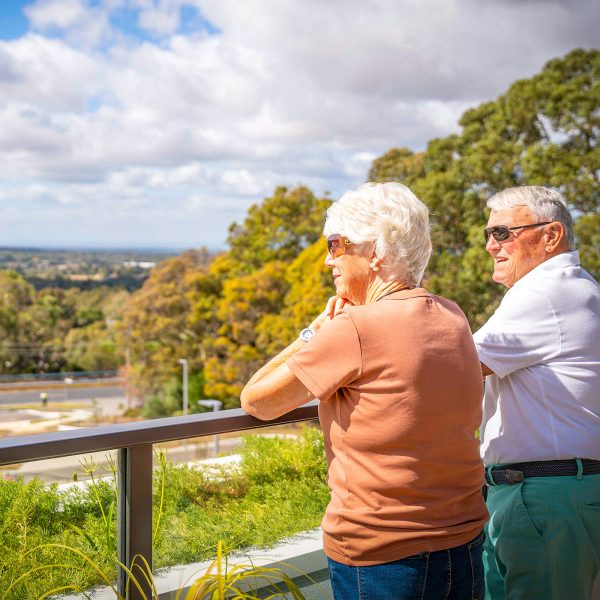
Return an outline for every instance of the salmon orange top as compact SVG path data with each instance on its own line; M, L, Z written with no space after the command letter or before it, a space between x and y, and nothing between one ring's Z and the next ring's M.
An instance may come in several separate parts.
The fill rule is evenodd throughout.
M468 542L480 532L488 516L482 495L483 471L475 432L480 423L482 410L482 378L480 365L466 318L456 304L419 288L395 292L369 305L352 307L326 324L286 363L296 376L320 401L319 416L325 439L331 499L322 523L325 553L340 563L356 566L386 563L422 552L448 549Z

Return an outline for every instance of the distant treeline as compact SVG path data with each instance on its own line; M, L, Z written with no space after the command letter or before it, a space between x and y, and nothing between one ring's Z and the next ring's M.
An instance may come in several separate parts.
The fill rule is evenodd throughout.
M145 271L139 275L125 275L99 280L71 280L63 277L43 278L31 276L26 276L27 281L37 290L41 290L45 288L52 288L65 289L74 288L82 290L90 290L104 287L125 289L130 292L134 291L140 288L149 275L149 271Z

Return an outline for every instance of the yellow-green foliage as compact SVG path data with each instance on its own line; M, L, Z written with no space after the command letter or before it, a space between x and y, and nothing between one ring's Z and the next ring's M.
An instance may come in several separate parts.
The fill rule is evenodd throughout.
M224 402L225 408L238 406L241 389L254 371L267 359L279 351L322 310L331 291L322 263L326 251L321 236L325 210L331 201L325 198L316 198L305 186L289 190L281 187L260 205L252 206L242 225L231 225L229 237L230 250L216 257L209 264L204 255L191 251L160 264L126 307L120 325L120 345L129 348L131 355L132 377L138 390L149 399L153 415L167 414L178 406L181 398L179 358L188 358L191 379L201 373L202 386L190 398L192 410L201 397L215 398Z

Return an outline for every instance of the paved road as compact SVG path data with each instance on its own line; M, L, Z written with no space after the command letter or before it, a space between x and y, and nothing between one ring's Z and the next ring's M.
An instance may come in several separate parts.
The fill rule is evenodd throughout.
M78 387L74 384L60 388L47 390L49 402L54 402L89 401L93 398L122 397L126 394L123 387L114 385L95 387ZM40 402L40 393L45 390L40 389L38 390L17 391L0 390L0 405L5 404L27 404Z

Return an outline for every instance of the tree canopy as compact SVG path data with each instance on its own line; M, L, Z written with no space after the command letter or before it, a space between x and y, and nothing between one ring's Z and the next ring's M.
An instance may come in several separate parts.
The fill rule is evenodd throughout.
M117 348L114 326L129 295L125 290L103 287L83 291L75 288L44 288L37 290L21 275L13 271L0 271L0 373L28 373L53 371L114 370L122 363L123 357Z
M159 264L125 309L119 328L121 344L130 349L132 369L131 376L137 389L143 396L162 395L169 406L180 405L181 394L179 358L189 360L191 384L194 388L193 410L199 398L214 398L223 401L226 407L238 406L241 389L251 374L270 356L278 351L297 334L293 324L306 321L313 314L316 306L322 306L330 293L326 288L323 269L314 263L323 261L324 244L320 239L325 210L331 202L326 198L317 198L304 186L291 189L280 187L262 203L251 207L243 224L230 226L229 243L230 249L211 260L193 250ZM296 301L305 291L305 282L313 284L310 298Z

